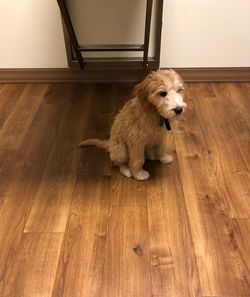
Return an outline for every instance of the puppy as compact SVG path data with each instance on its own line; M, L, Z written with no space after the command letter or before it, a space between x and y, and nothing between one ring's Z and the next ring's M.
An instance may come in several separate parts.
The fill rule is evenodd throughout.
M186 104L184 101L184 87L183 82L179 75L173 70L159 70L150 73L142 82L135 87L134 97L126 103L116 116L110 132L110 136L109 140L90 139L83 141L79 144L79 147L93 145L102 148L109 152L111 161L120 168L120 172L127 177L133 177L137 180L145 180L149 178L149 173L143 167L146 155L149 159L158 160L164 164L172 162L173 156L167 154L165 143L166 135L166 125L169 125L168 120L178 116L183 113L186 108Z

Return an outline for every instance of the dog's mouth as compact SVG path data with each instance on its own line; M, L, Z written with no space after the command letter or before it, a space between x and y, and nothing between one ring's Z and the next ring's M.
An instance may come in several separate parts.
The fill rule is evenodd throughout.
M177 116L178 116L183 113L185 109L181 107L176 107L175 109L171 110L168 116L169 117L162 117L164 116L160 115L160 125L163 126L163 124L168 131L172 130L171 129L170 122L169 123L169 118L173 118Z
M159 115L165 119L171 119L176 118L182 115L184 112L186 108L185 104L174 107L171 108L162 106L157 107L157 111Z
M160 108L158 109L157 107L157 111L160 116L160 126L164 126L166 130L170 131L171 129L170 123L169 120L178 117L185 111L186 107L186 103L181 104L183 105L179 105L173 108L169 109Z

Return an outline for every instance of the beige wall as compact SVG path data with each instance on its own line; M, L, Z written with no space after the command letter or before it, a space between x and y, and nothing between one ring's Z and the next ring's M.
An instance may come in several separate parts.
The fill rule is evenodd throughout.
M67 62L62 27L56 0L0 0L0 68L41 68L67 67Z
M143 44L144 38L145 15L146 9L146 0L105 0L105 6L104 4L100 10L100 3L104 2L100 0L67 0L68 5L78 40L80 44ZM125 52L119 53L109 53L106 52L98 54L95 53L87 54L89 56L100 56L105 57L124 56L129 57L138 56L142 56L142 53ZM153 13L151 33L154 33L155 13ZM154 49L151 45L149 53L152 57L154 54ZM153 40L154 34L152 34L151 41ZM153 7L153 11L156 12L155 7ZM154 5L157 0L154 0Z
M164 13L161 58L161 67L250 67L250 0L165 0L164 5ZM0 68L48 68L67 67L67 62L60 16L56 0L0 0ZM82 23L80 9L76 10L75 6L79 1L82 3L85 15L84 19L90 27L84 26L84 30L77 29L81 41L95 42L95 36L99 37L96 43L109 42L141 42L141 35L143 31L145 7L145 0L109 0L105 1L97 0L70 0L72 13L76 14L75 25ZM97 31L97 28L104 28L104 33ZM119 28L115 25L117 20L121 24ZM95 14L90 14L91 9L95 9ZM100 19L100 24L96 24L96 19ZM119 14L116 6L119 1ZM108 4L114 10L108 9ZM101 8L100 3L105 3Z
M162 38L161 66L176 67L243 67L250 66L250 0L166 0L164 7L164 22Z

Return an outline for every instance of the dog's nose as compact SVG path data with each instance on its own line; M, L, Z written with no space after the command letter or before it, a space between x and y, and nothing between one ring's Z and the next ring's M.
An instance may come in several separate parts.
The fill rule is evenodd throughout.
M181 114L183 110L182 107L176 107L174 110L175 113L177 114Z

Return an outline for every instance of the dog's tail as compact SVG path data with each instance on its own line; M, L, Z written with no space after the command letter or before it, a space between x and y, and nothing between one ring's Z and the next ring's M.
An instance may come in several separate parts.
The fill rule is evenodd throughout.
M107 151L109 151L109 140L92 139L89 139L85 140L79 143L79 147L88 146L95 146L99 148L101 148Z

